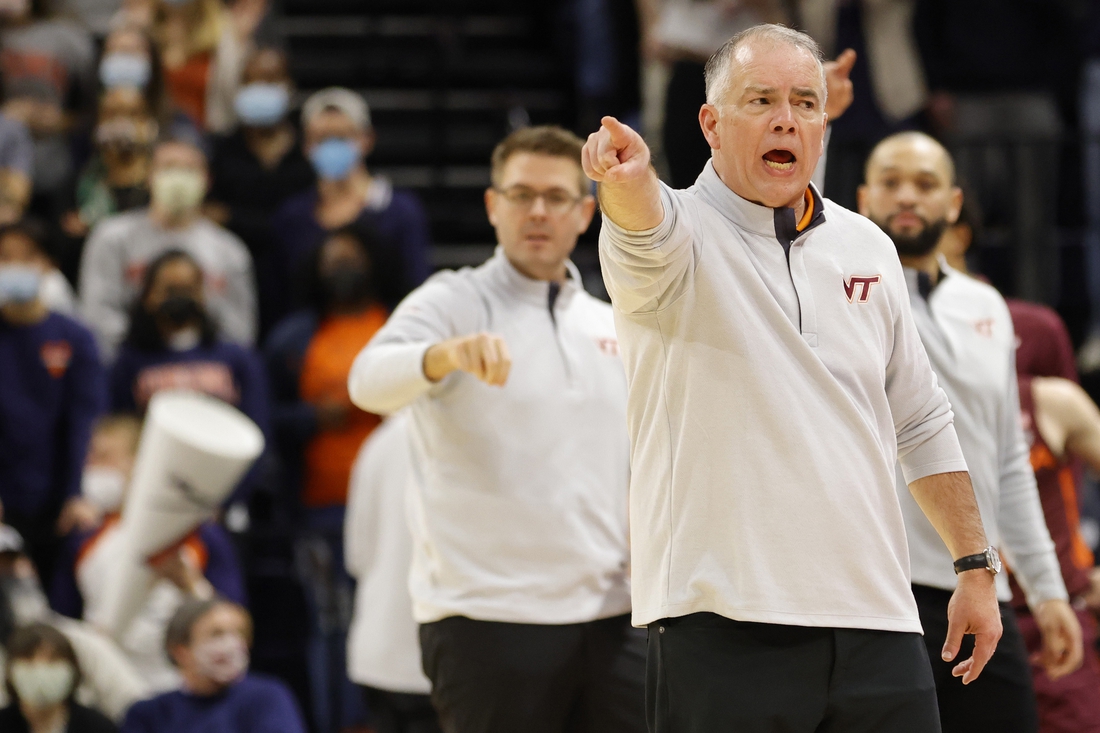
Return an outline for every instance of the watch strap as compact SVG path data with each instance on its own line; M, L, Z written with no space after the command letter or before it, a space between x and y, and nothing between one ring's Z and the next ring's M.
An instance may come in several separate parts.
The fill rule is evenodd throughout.
M988 554L984 552L983 553L975 554L962 557L954 561L954 569L956 574L970 570L983 569L991 569Z

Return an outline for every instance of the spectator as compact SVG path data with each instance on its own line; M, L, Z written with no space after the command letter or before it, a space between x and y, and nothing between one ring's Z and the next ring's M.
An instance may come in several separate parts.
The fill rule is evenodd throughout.
M103 220L92 232L83 253L79 283L82 312L87 323L92 324L105 359L113 360L118 345L129 328L127 312L136 296L148 262L170 249L183 249L199 263L205 275L204 298L217 332L229 340L251 346L256 332L255 296L251 258L240 239L203 216L200 207L207 185L206 159L199 149L185 142L172 141L159 144L154 150L150 177L151 207L116 215Z
M265 350L273 385L277 439L291 485L301 498L307 535L301 539L299 556L307 559L302 568L313 620L311 674L317 688L313 699L316 705L331 697L334 709L339 702L336 679L349 696L353 695L345 674L345 636L349 620L344 613L336 624L324 621L330 609L348 608L352 595L352 582L344 571L343 526L351 467L364 440L379 423L379 418L352 405L348 392L348 377L354 358L386 321L388 311L375 299L372 274L372 240L365 241L358 229L350 227L334 232L308 259L306 284L309 308L290 316L275 328Z
M126 87L142 90L149 102L150 109L158 119L164 111L163 73L153 39L141 27L131 24L125 24L116 28L106 37L98 69L98 77L103 89Z
M68 280L57 267L54 242L47 227L38 219L26 217L8 225L4 230L11 236L25 239L37 251L41 252L41 264L45 269L39 294L43 303L50 310L68 316L74 315L76 310L76 302L74 293Z
M34 162L34 143L25 125L17 120L0 113L0 225L11 223L21 218L30 200Z
M43 573L50 574L59 543L58 532L65 533L88 517L88 505L79 497L80 479L92 423L104 407L106 389L91 332L72 319L50 311L41 298L42 283L50 267L39 241L14 225L0 230L0 375L0 497L5 521L15 526L27 540L28 552Z
M232 542L223 528L208 521L183 540L176 551L157 558L154 567L161 577L153 587L143 608L117 639L122 650L150 688L157 691L174 688L180 680L164 653L161 641L169 619L187 598L209 598L217 593L241 603L244 599L243 580ZM119 520L137 448L138 431L134 418L115 415L97 423L84 475L84 487L90 498L94 497L99 482L97 503L112 498L116 501L93 531L85 532L68 545L70 553L64 556L51 589L59 611L72 614L83 606L84 618L94 623L99 621L108 599L103 594L106 579L116 565L119 554L125 551ZM107 476L112 473L111 486L106 488Z
M88 32L71 21L47 17L43 0L8 3L2 13L0 72L3 78L4 114L21 122L28 128L34 139L33 206L40 215L51 219L60 215L65 197L73 177L73 163L70 146L69 133L85 124L94 103L95 48Z
M259 358L251 351L231 342L221 341L205 309L202 271L195 259L181 250L168 250L147 267L141 292L131 311L129 331L110 374L110 405L115 411L144 413L152 396L162 389L191 389L209 394L237 407L251 418L266 432L269 424L266 381Z
M272 678L247 673L252 632L251 618L243 607L221 599L188 602L178 610L171 620L164 641L166 649L179 669L184 688L135 704L131 709L122 727L123 733L193 733L200 730L221 733L252 731L267 733L305 733L305 727L294 699L283 683Z
M62 633L47 624L35 624L16 631L6 644L8 655L6 673L12 702L0 712L0 729L12 733L114 733L119 729L101 713L74 702L74 695L81 678L81 670L73 647Z
M63 633L75 649L82 675L74 699L83 705L96 709L119 722L131 704L147 695L147 686L114 642L87 623L62 616L49 609L33 562L23 553L24 545L22 537L10 526L0 524L0 638L7 639L14 630L37 623L47 623ZM0 646L0 707L10 703L4 670L7 664Z
M414 620L408 582L413 546L406 520L406 485L412 473L408 414L403 412L390 417L365 441L354 466L350 483L345 542L345 567L357 581L353 619L348 636L348 677L362 687L378 733L441 733L429 696L431 684L422 670L417 624Z
M229 132L235 121L233 104L251 43L249 36L254 26L238 21L238 15L227 10L219 0L157 0L153 14L153 33L158 44L168 98L176 109L186 115L198 129L219 133Z
M420 202L413 193L393 188L388 179L369 173L364 160L373 147L375 138L368 107L361 97L347 89L329 88L316 93L306 101L302 114L305 151L319 177L317 187L291 198L277 212L272 224L279 239L276 260L281 265L279 293L283 294L307 256L323 242L327 233L351 225L372 227L379 235L379 247L374 264L380 288L378 297L392 309L402 297L426 278L429 272L428 252L429 240L428 220Z
M242 125L231 136L215 139L212 160L212 182L206 212L242 238L253 256L259 285L260 334L266 334L272 325L271 314L285 295L277 292L271 248L276 238L271 222L272 216L283 201L313 184L315 179L312 168L302 152L297 131L287 118L292 86L286 56L280 51L266 47L254 53L245 67L242 87L234 101Z
M106 89L100 98L97 124L93 137L97 152L79 177L76 189L75 210L68 213L62 224L66 233L74 237L84 237L92 227L109 216L147 206L149 202L148 180L151 154L159 130L145 95L137 87L119 86Z

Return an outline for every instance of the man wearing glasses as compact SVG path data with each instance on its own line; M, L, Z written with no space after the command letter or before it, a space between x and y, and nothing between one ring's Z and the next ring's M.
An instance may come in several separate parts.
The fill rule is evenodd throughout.
M409 582L420 632L424 670L433 683L432 700L447 733L555 733L573 729L618 733L644 732L645 638L629 621L627 500L629 445L626 427L626 386L610 307L587 294L569 257L596 208L581 166L582 141L559 127L534 127L515 132L498 145L492 156L492 187L485 192L486 208L500 244L494 256L478 268L439 273L411 294L358 357L348 380L352 401L369 412L386 413L410 406L413 462L409 517L415 545Z

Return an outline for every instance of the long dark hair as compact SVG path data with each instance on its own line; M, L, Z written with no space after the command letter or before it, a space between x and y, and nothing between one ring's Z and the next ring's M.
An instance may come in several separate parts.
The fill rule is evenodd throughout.
M203 276L203 270L194 257L182 250L170 249L157 257L146 268L140 292L131 304L129 329L123 342L142 351L154 352L164 350L166 346L153 314L147 311L144 304L161 270L169 264L179 261L187 262L198 272L201 280ZM202 345L210 346L216 339L216 332L210 319L204 310L200 324Z
M354 242L363 256L367 272L367 285L362 300L368 303L378 298L379 294L377 279L379 250L377 236L374 231L361 223L357 223L343 227L327 233L322 242L305 259L301 266L299 274L298 300L300 305L310 309L320 315L327 313L331 306L322 281L321 268L322 253L326 244L335 238L345 238Z

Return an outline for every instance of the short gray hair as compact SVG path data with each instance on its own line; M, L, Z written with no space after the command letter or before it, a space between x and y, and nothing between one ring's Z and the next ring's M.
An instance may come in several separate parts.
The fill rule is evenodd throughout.
M731 38L709 58L705 68L706 98L708 103L716 105L729 88L732 62L739 47L748 42L763 41L775 44L783 44L805 50L815 59L821 74L821 81L824 94L827 94L823 53L814 39L806 34L779 24L760 24L744 30Z

